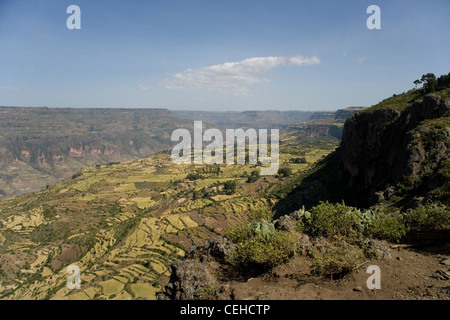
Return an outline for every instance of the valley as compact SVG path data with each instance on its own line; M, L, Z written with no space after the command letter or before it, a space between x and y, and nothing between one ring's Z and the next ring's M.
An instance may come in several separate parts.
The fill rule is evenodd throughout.
M0 293L3 299L133 299L139 297L154 299L156 294L166 283L170 274L168 268L174 260L181 259L189 248L223 232L227 227L247 220L251 213L272 206L276 200L271 194L271 190L285 183L331 152L337 145L337 140L324 141L317 147L318 140L300 146L293 135L283 133L282 140L291 142L282 143L280 163L292 170L292 176L286 178L278 177L262 177L255 182L247 182L250 172L261 169L256 165L210 165L173 165L168 152L158 153L147 158L114 164L98 165L83 169L73 178L42 191L6 199L0 203L0 248L1 284ZM82 290L70 290L66 288L66 269L72 263L81 268ZM225 182L234 182L233 190L224 190ZM304 158L305 163L291 163L291 159ZM193 173L198 174L198 179L190 180L185 177Z
M286 125L280 136L280 168L276 176L260 176L261 164L205 165L173 164L170 150L157 152L147 157L130 160L103 163L82 167L70 178L39 191L0 200L0 300L83 300L182 299L285 299L287 294L300 299L332 299L342 296L352 299L378 298L359 288L364 275L359 268L368 263L379 264L392 280L399 274L409 277L416 272L408 267L412 260L424 271L422 280L405 285L406 278L377 297L385 299L446 299L448 251L448 88L430 95L417 90L387 99L369 109L350 108L343 112L314 114L314 120ZM80 267L81 285L80 290L67 288L67 268L72 265ZM179 276L193 273L198 275L194 289ZM180 126L192 131L192 123L186 120ZM375 156L377 162L391 165L370 167ZM390 139L390 143L378 144L379 139ZM391 161L392 154L397 155L397 161ZM408 179L405 170L413 170ZM298 285L306 287L297 293ZM402 262L397 266L392 257Z
M338 140L342 134L342 124L335 124L334 112L329 113L329 117L321 120L321 126L315 126L314 112L277 112L273 111L232 113L170 111L166 109L93 109L18 107L0 107L0 199L29 192L38 191L48 186L70 178L82 168L99 164L113 163L146 157L157 152L170 149L174 146L170 139L173 131L180 128L192 129L193 120L204 120L206 128L214 127L223 130L227 128L256 128L279 129L285 131L309 132L309 136L328 135L329 127L333 128L334 135Z

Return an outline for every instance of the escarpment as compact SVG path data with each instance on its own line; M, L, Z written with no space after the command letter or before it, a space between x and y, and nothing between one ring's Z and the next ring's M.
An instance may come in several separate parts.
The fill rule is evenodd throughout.
M343 201L347 204L362 207L368 207L386 200L391 200L397 197L401 206L405 206L414 199L422 202L439 196L440 188L446 181L441 172L448 166L450 133L450 101L445 95L437 93L423 96L404 105L381 104L355 114L345 122L341 145L337 150L317 165L316 169L306 177L302 181L286 198L281 200L275 207L278 214L283 214L303 206L310 207L323 200L338 202ZM406 98L413 94L407 93Z

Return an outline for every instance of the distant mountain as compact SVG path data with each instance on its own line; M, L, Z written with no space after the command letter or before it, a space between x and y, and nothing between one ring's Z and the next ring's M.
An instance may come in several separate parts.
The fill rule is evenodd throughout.
M325 120L311 121L315 113L302 111L255 111L233 112L179 111L170 111L166 109L96 109L0 107L0 198L40 190L72 176L83 167L111 162L117 162L145 157L159 151L171 149L174 144L170 140L173 130L183 127L192 130L194 120L203 120L205 128L213 126L223 129L232 128L279 129L283 131L292 130L298 132L300 137L332 136L340 140L342 133L342 122L335 112L330 112L331 116ZM357 110L350 110L343 113L350 115Z
M161 150L169 149L171 145L170 137L173 130L183 126L192 126L191 122L174 118L168 110L162 109L67 109L0 107L0 197L8 196L41 189L60 180L69 178L80 169L86 166L127 160L144 157Z
M224 128L243 128L266 129L287 129L291 123L308 122L313 112L305 111L255 111L233 112L186 111L182 111L172 110L171 112L176 118L180 119L201 120L215 123Z
M312 138L329 136L341 140L345 121L356 113L365 109L362 107L349 107L351 108L341 109L334 112L314 112L309 118L307 122L299 123L290 126L288 130L299 132L303 138Z
M321 111L319 112L314 112L310 117L308 120L313 121L323 120L327 120L334 119L335 113L336 112L326 111Z

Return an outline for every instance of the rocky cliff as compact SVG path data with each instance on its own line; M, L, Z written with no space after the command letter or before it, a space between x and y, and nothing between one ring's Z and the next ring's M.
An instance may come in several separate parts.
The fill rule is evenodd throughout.
M306 129L306 137L311 138L327 136L331 136L340 139L342 138L343 128L344 127L340 124L336 124L318 123L315 123L308 125Z
M364 107L348 107L350 108L341 109L336 111L334 115L335 122L336 121L340 122L344 122L349 118L353 116L353 114L354 114L365 109Z
M324 136L331 136L341 140L343 132L343 125L346 120L354 114L364 109L363 107L348 107L350 108L341 109L334 112L316 112L310 117L311 123L307 126L306 130L308 138L312 138Z
M318 165L286 198L281 200L275 207L276 211L281 214L297 209L303 205L310 207L322 200L340 202L344 200L346 204L362 207L368 207L386 200L395 200L399 206L408 206L413 202L417 204L437 198L442 193L441 186L447 181L442 172L449 166L450 116L450 102L447 89L434 94L422 95L416 90L387 100L371 108L355 114L345 123L341 145L336 151Z

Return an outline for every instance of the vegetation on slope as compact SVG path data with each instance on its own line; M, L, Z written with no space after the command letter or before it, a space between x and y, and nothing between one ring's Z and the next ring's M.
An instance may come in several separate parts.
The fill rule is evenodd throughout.
M320 149L312 142L298 147L287 144L281 146L281 165L291 176L258 177L251 183L247 182L251 172L261 170L257 165L214 166L198 165L173 165L168 153L164 152L139 160L94 166L82 169L69 180L36 193L27 194L0 201L0 297L6 299L133 299L143 295L150 299L155 299L155 293L168 281L170 264L182 257L187 249L203 242L215 235L222 234L227 227L246 221L251 213L272 205L274 200L269 191L300 174L318 159L332 151L338 144L324 143L325 149ZM70 291L65 285L67 278L65 271L70 264L78 265L81 269L82 289ZM291 163L289 159L301 157L305 159L304 163Z

